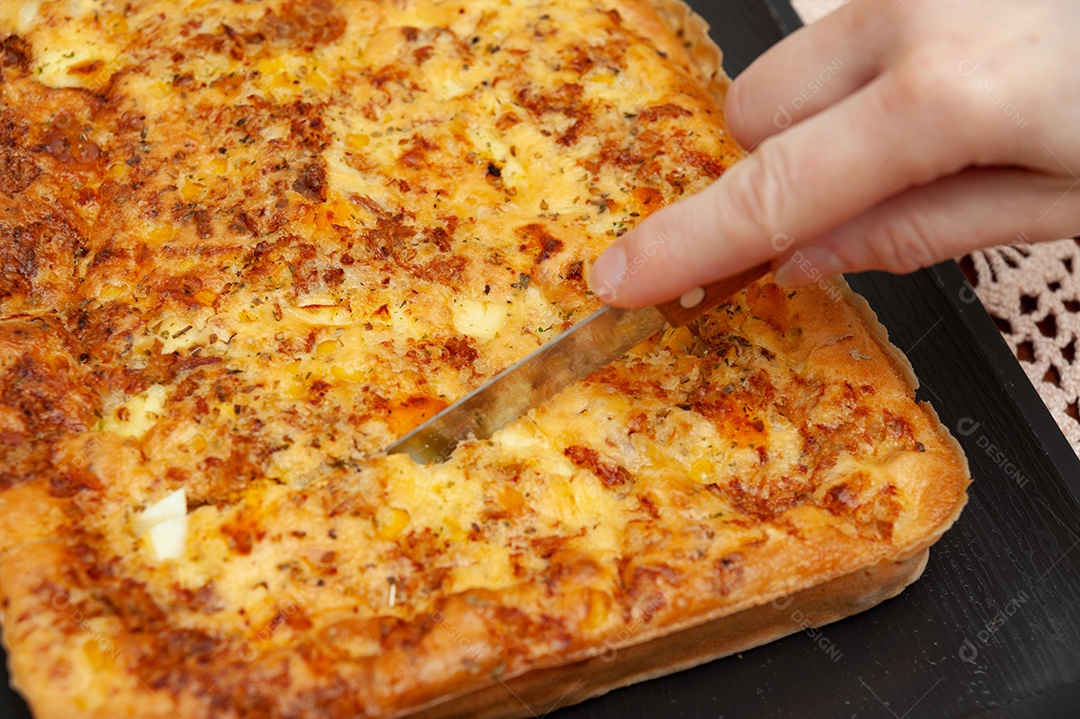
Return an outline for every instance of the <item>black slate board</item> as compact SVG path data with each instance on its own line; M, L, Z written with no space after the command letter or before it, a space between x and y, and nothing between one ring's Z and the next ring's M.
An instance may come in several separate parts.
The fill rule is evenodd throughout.
M908 354L922 383L918 399L930 401L967 452L974 480L967 508L954 528L933 548L925 575L898 597L866 613L822 628L818 639L801 634L684 672L630 687L550 715L552 719L686 717L890 717L906 719L929 717L1077 717L1080 709L1080 463L955 263L951 262L904 277L868 273L847 277L853 288L869 300L896 345ZM734 76L772 44L801 25L785 0L691 0L691 4L711 23L713 36L725 51L725 68Z
M870 301L896 345L908 354L923 385L918 397L930 401L967 452L974 479L969 504L956 526L935 546L924 577L898 597L869 612L823 628L817 641L804 633L685 672L630 687L548 715L554 719L721 717L981 717L1080 717L1080 463L955 264L949 263L902 278L872 273L848 277L853 287ZM691 0L713 27L713 36L725 50L725 67L733 76L800 22L785 0ZM6 660L0 667L0 719L29 719L31 715L17 693L7 688ZM546 715L543 707L532 707L538 717Z

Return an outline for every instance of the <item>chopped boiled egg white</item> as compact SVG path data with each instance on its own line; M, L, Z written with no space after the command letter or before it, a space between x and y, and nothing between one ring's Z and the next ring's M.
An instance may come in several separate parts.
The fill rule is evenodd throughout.
M185 489L180 488L153 504L146 507L136 520L136 528L140 536L145 537L157 560L162 561L182 557L185 551L188 523Z
M505 323L507 315L507 306L500 303L458 299L452 309L453 326L461 333L477 339L493 339Z

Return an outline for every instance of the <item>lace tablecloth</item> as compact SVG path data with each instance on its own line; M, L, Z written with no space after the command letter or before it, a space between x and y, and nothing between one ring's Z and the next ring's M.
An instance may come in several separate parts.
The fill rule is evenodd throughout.
M1080 366L1076 361L1077 345L1080 334L1080 241L1068 239L1048 243L1012 245L977 252L960 259L960 264L979 297L1075 451L1080 456ZM792 4L805 23L813 22L843 4L847 0L792 0Z

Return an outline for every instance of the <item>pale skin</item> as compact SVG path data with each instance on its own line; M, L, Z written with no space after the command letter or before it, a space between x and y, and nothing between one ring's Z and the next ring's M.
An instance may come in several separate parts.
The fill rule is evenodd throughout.
M655 213L614 243L593 265L589 284L601 299L616 306L639 307L670 299L698 286L769 261L779 284L796 287L838 273L876 269L902 274L984 247L1080 236L1080 1L1063 0L854 0L823 20L797 32L762 56L732 83L725 112L731 134L752 153L699 194Z

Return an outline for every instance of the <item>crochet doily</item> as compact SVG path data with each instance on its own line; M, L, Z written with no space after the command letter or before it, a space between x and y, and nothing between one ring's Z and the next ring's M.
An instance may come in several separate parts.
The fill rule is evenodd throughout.
M978 251L960 260L961 267L1042 399L1075 451L1080 457L1080 364L1075 363L1080 327L1080 240L1062 240L1037 245L1025 244ZM792 4L805 23L813 22L843 4L847 0L792 0Z
M1077 343L1080 330L1080 245L1075 239L1037 244L1002 247L975 252L961 260L960 264L980 299L1075 451L1080 455L1080 365L1076 364Z

